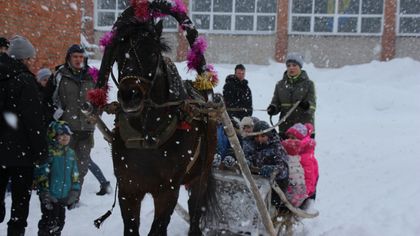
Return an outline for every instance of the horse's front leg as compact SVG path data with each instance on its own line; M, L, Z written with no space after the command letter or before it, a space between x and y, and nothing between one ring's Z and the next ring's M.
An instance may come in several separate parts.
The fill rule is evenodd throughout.
M125 189L119 189L119 203L123 220L124 226L124 236L139 236L140 216L140 212L141 202L144 197L145 193L140 192L133 194L131 190L129 193L123 190Z
M159 192L158 194L153 195L155 212L154 219L151 229L148 236L167 236L167 228L170 222L170 219L178 200L179 192L179 186L171 186L169 189L163 192Z

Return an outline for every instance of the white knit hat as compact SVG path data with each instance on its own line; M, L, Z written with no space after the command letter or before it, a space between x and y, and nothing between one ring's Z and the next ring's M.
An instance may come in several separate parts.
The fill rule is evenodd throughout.
M303 56L301 54L294 52L290 53L288 53L286 59L286 64L289 63L295 63L299 65L301 69L303 67L304 59L303 61Z
M240 127L243 128L245 126L249 126L253 127L254 126L253 119L250 117L243 117L243 118L240 123Z

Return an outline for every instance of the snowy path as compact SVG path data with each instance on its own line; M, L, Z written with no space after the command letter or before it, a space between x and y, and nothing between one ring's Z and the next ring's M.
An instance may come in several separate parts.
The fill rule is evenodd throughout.
M385 235L420 235L420 206L418 202L420 195L420 149L420 80L420 63L409 59L398 59L386 63L374 62L365 65L351 66L338 69L318 69L310 65L303 66L316 84L318 100L316 119L317 137L317 156L320 167L320 178L318 187L317 206L321 214L317 219L304 221L296 230L296 235L321 235L325 236L348 235L368 236ZM84 188L81 207L67 213L67 222L62 235L105 235L109 236L122 235L123 228L118 205L113 214L104 224L100 230L95 229L92 221L107 211L112 204L113 195L99 197L94 194L99 189L99 185L92 175L88 174ZM254 108L266 108L270 101L275 84L285 69L284 65L274 63L268 66L247 65L247 77L253 92ZM97 131L92 157L112 181L113 188L115 186L109 148ZM147 235L153 216L153 205L150 197L146 197L142 206L140 235ZM40 217L39 202L37 196L33 194L27 231L29 236L36 235L38 221ZM168 232L170 236L185 236L189 227L174 213ZM216 65L221 81L216 91L222 91L225 76L233 71L234 65ZM185 64L177 64L184 78L193 78L185 72ZM254 112L255 116L267 120L268 116L263 112ZM180 201L185 206L187 197L183 190ZM0 235L6 235L5 222L0 227ZM112 125L112 117L105 117L106 122ZM5 203L10 207L10 196Z

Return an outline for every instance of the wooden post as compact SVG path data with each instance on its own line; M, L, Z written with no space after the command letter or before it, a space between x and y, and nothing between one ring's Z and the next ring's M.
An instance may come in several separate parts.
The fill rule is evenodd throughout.
M382 42L381 61L387 61L393 59L395 55L396 51L395 49L396 45L396 18L398 13L397 12L397 1L395 0L385 0L384 19L384 24L382 38Z
M276 32L275 57L276 61L279 62L283 63L287 53L288 45L288 14L289 0L277 0L277 27Z
M260 215L263 223L269 235L273 236L277 235L272 222L269 214L256 184L252 177L251 173L249 169L242 149L239 141L237 137L231 121L225 108L223 104L221 118L226 134L235 153L236 158L242 174L245 179L246 185L253 195L256 202L257 208Z

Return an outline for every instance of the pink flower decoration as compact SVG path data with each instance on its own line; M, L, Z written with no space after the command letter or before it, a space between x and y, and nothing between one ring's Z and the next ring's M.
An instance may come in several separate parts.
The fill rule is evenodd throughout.
M189 70L193 69L198 70L196 69L203 65L200 65L200 64L205 51L207 48L207 43L204 37L203 36L199 36L194 43L192 47L188 52L187 57L187 61L188 59L187 65Z
M112 42L115 32L112 30L108 32L103 35L99 41L100 46L101 50L103 50L112 43Z
M87 98L92 104L93 105L97 107L102 107L107 104L108 96L108 86L104 86L106 87L100 88L92 89L88 91L87 96Z
M149 12L148 1L146 0L131 0L131 4L134 8L136 17L141 21L145 21L149 20L151 16Z
M88 73L92 78L95 83L97 83L99 74L99 70L95 67L90 67L88 71Z
M174 12L178 13L185 14L187 13L187 9L182 0L174 0L175 5L171 8L171 11Z
M214 86L216 86L218 83L219 82L218 75L217 71L215 71L214 66L212 64L208 64L206 67L206 71L210 72L212 74L212 78L211 76L210 81L213 85Z

